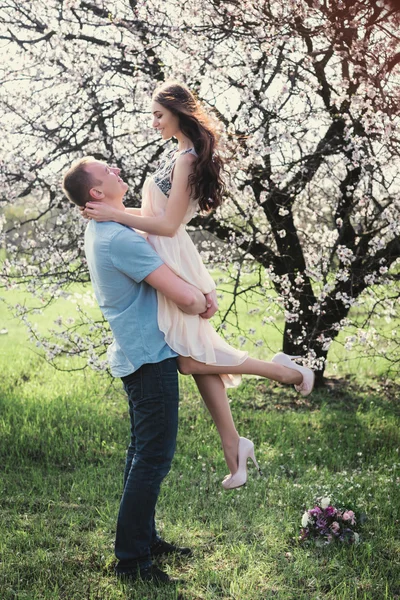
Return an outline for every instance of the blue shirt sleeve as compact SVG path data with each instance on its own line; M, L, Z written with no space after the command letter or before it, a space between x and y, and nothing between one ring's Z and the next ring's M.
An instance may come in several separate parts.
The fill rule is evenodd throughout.
M164 264L162 260L148 242L140 235L130 228L124 227L112 239L110 245L110 256L114 267L128 276L136 282L139 283L157 268Z

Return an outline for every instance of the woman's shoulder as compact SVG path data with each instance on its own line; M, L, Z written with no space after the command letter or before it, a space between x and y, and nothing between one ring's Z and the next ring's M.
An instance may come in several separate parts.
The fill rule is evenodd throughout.
M176 158L176 164L185 165L191 165L196 161L198 157L194 150L192 149L188 149L188 150L181 152Z

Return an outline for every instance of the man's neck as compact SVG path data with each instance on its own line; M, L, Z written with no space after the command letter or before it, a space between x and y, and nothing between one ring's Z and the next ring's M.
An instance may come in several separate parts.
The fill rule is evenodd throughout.
M110 207L117 210L125 210L125 207L123 203L122 199L118 200L113 199L109 199L105 198L102 202L106 204Z

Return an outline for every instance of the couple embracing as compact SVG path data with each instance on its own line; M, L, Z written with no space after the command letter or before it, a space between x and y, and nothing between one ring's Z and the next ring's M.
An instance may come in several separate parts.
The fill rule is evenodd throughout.
M174 81L162 84L153 94L151 107L153 127L159 131L163 140L175 138L179 146L165 151L154 175L145 181L141 209L125 208L122 200L129 186L119 177L120 170L88 156L79 160L64 175L63 188L68 198L79 206L89 221L85 233L85 251L91 279L97 301L112 330L114 341L107 353L113 376L121 378L128 397L131 426L131 439L127 454L123 492L118 516L115 549L117 559L116 572L121 577L162 583L170 581L168 575L151 563L152 559L162 554L191 555L190 549L175 546L158 537L155 524L155 509L161 483L169 471L175 450L178 422L178 372L192 375L219 432L229 473L221 483L226 490L242 486L247 480L247 459L251 458L257 467L253 442L238 435L231 413L226 388L238 385L242 374L257 375L294 386L304 396L312 391L315 376L310 369L298 365L287 355L279 353L269 362L255 359L229 345L216 333L209 320L217 310L215 286L186 230L185 226L198 210L209 211L222 203L223 184L221 179L222 161L218 154L215 124L186 86Z

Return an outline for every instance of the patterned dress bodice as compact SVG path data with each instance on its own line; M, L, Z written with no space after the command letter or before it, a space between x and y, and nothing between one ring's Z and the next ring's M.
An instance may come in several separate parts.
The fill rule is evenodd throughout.
M196 154L193 148L184 151L177 155L174 148L162 155L158 166L155 173L153 174L152 179L159 189L165 196L165 201L164 206L160 206L159 202L157 202L157 206L153 206L154 213L165 210L165 206L168 200L172 185L171 177L177 158L181 155L188 153ZM192 199L189 203L188 209L184 217L183 222L184 225L188 223L194 216L198 208L198 202ZM146 206L145 209L143 214L146 214Z

